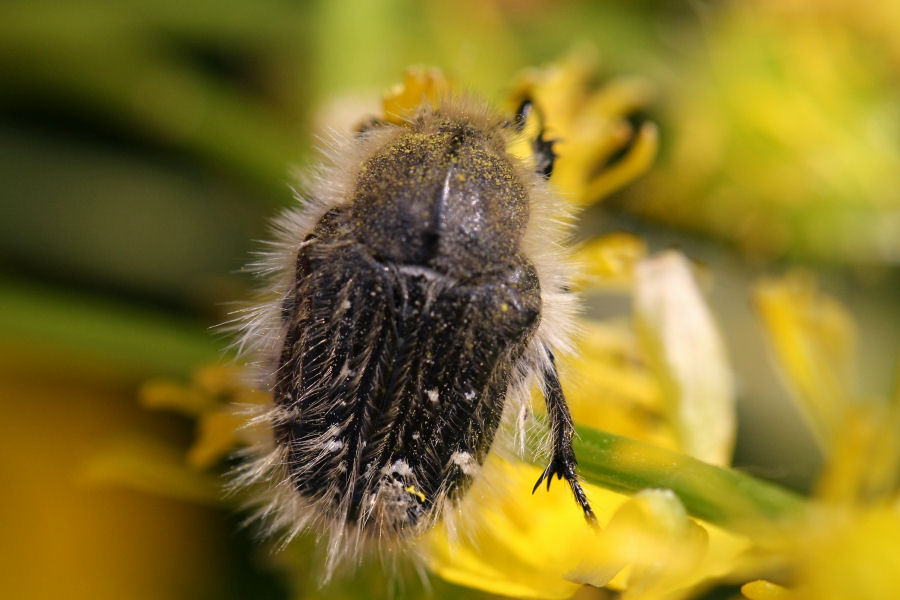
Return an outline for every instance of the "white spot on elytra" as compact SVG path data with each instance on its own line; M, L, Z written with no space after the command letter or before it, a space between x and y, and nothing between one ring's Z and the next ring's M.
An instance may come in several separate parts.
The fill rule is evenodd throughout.
M474 391L469 391L464 394L465 399L469 401L473 400L474 399L476 395Z
M416 441L417 441L421 438L421 434L418 432L414 432L412 435L412 439Z
M346 379L350 377L354 376L354 371L348 367L348 362L345 362L343 365L341 370L339 374L339 379Z
M474 459L470 453L466 452L455 451L450 457L450 461L460 467L461 470L467 475L473 475L477 469L477 465Z
M349 300L345 300L342 304L342 309L344 310L348 310L351 308L351 304Z
M343 440L331 439L326 442L324 446L325 451L332 453L337 452L343 448L344 444Z
M432 403L437 404L439 400L439 395L437 389L433 389L431 390L427 390L426 393L429 399Z
M410 467L406 461L401 460L397 460L388 467L386 467L382 470L387 474L395 473L403 477L412 475L412 471Z

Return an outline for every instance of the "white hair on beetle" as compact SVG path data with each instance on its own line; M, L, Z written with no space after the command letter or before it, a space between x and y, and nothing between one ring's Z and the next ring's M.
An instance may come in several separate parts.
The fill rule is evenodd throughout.
M303 495L294 487L297 476L313 466L292 464L287 446L280 445L272 433L277 426L303 418L303 414L274 402L247 412L248 428L262 426L263 433L245 450L231 480L231 490L248 490L254 521L261 522L263 536L280 538L283 546L304 530L314 532L326 549L323 583L345 562L357 564L365 552L373 549L389 555L416 546L418 537L441 520L452 540L465 528L465 521L483 499L504 496L496 469L477 463L470 453L456 452L450 459L476 481L462 498L450 498L443 484L433 500L434 510L416 525L412 534L394 535L390 525L372 532L362 526L375 518L389 524L394 517L381 513L402 508L404 499L421 489L413 479L409 486L382 484L365 498L368 506L359 507L363 514L355 522L348 519L352 494L345 494L336 509L329 501ZM408 122L402 125L381 124L355 138L334 134L324 145L321 163L308 173L296 206L285 211L273 222L273 240L249 267L262 283L257 299L225 326L237 333L236 348L254 372L255 385L272 393L288 328L282 315L286 298L295 285L297 256L315 226L329 210L349 204L362 166L369 157L411 129L425 132L436 129L440 121L448 119L465 123L481 131L500 135L508 144L516 134L486 106L468 97L447 97L434 108L424 104ZM541 312L538 326L510 371L501 425L490 451L506 453L524 449L524 431L530 411L531 390L542 385L542 374L552 367L550 355L570 353L575 316L579 308L578 298L568 290L573 272L570 254L565 244L573 217L568 205L558 199L542 174L503 151L528 198L528 220L519 248L533 264L540 287ZM327 432L306 442L308 451L323 457L348 451L343 440ZM392 472L408 481L416 476L406 463L391 465ZM344 363L341 377L351 377L348 365ZM332 398L335 402L354 398Z

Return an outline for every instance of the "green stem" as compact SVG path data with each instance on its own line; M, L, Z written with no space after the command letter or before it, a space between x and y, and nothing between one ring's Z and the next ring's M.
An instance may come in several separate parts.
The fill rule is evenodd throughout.
M99 361L112 367L121 375L142 378L164 374L185 374L198 365L225 359L229 356L222 351L223 341L217 341L209 331L196 322L175 318L165 314L62 290L0 279L0 353L13 351L19 355L27 355L26 348L36 349L42 353L50 351L61 355L53 359L43 356L42 361L61 360L79 364L83 361ZM54 370L66 366L53 361Z
M586 427L577 427L578 436L574 444L580 474L586 482L618 492L633 494L645 489L669 489L676 494L692 516L726 528L746 533L760 533L760 523L776 525L801 517L807 506L802 496L774 484L763 481L732 469L718 467L679 453L667 450L642 442ZM532 438L532 448L536 447L536 440Z

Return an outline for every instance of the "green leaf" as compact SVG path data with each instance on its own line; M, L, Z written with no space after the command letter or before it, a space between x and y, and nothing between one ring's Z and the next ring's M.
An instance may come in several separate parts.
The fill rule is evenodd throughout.
M670 489L676 494L692 516L720 526L753 536L762 532L761 523L776 525L801 516L806 508L805 500L800 496L777 485L755 478L732 469L718 467L682 454L631 439L585 427L577 427L578 434L574 444L580 474L586 482L619 492L633 494L646 489ZM530 440L532 449L537 447L537 438Z

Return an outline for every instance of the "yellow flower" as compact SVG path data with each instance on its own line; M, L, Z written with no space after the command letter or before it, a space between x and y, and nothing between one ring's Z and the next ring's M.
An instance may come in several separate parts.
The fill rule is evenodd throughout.
M516 84L507 107L512 112L525 100L532 100L542 123L531 125L532 136L540 126L544 128L544 139L554 141L553 151L558 155L551 181L569 201L581 204L597 201L629 183L648 169L655 158L658 145L656 125L649 122L634 126L628 118L647 108L654 96L654 89L647 81L634 77L615 78L598 87L592 84L597 74L596 52L591 47L579 47L562 60L543 68L526 70ZM530 153L530 148L521 146L513 150L524 157Z
M250 407L264 405L269 400L266 394L247 385L241 369L235 366L208 365L195 372L188 386L165 379L153 380L144 384L139 392L140 401L145 408L173 410L197 419L197 431L196 438L187 455L187 461L194 468L210 468L254 436L262 434L259 427L246 427Z
M665 89L668 111L667 154L627 205L639 214L728 240L755 257L802 255L835 262L895 264L900 253L900 201L896 192L896 173L900 171L900 119L896 108L900 102L900 42L900 20L896 2L835 0L761 1L716 3L695 45L684 50L689 60L675 66L679 76Z
M755 306L767 327L767 331L779 359L779 364L789 377L799 404L805 411L819 440L823 444L836 435L836 427L842 427L839 418L851 395L852 363L856 332L850 316L835 300L817 294L814 281L809 275L795 273L779 280L764 280L757 285L754 295Z
M723 344L714 321L693 278L688 262L679 253L669 252L637 264L635 291L635 315L638 327L665 391L664 397L670 421L675 425L681 448L688 454L717 465L730 465L735 433L734 396L733 383Z
M580 514L572 509L570 491L561 486L529 496L530 482L540 474L540 469L507 463L503 464L516 486L502 502L480 497L476 522L467 532L465 541L453 543L440 528L428 538L429 566L442 577L456 583L507 596L527 598L567 598L576 592L580 585L607 586L624 592L624 598L666 598L710 578L730 572L736 558L748 545L743 539L706 524L702 525L689 517L679 499L670 490L646 489L632 498L593 486L586 486L601 527L598 531L586 526Z
M413 112L426 102L434 106L451 90L451 85L440 70L432 68L415 67L407 70L403 82L394 87L391 92L384 97L382 104L383 116L386 121L399 124L411 116Z
M755 581L744 586L743 594L752 600L786 599L797 600L879 599L900 597L900 404L900 398L865 402L855 396L845 368L852 355L855 325L842 306L817 291L808 277L795 275L763 282L757 287L756 301L776 354L819 436L826 453L826 462L813 494L813 507L807 519L799 520L788 533L775 541L774 551L780 558L777 570L788 575L784 582Z

